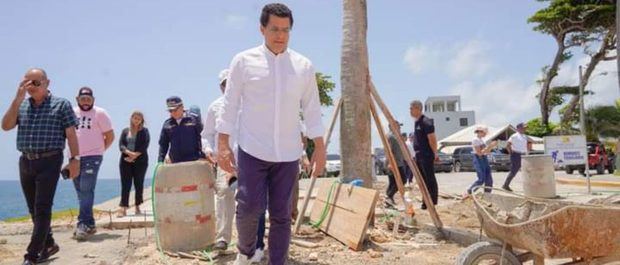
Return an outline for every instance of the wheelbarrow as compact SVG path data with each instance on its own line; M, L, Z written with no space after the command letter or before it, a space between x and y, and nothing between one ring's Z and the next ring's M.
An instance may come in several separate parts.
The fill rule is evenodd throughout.
M532 260L535 265L544 264L544 259L572 259L567 264L605 264L615 261L620 261L620 208L608 205L581 204L562 201L531 198L494 189L500 193L486 193L479 187L475 189L472 197L482 229L490 240L479 242L469 246L459 254L456 264L460 265L483 264L495 264L514 265Z

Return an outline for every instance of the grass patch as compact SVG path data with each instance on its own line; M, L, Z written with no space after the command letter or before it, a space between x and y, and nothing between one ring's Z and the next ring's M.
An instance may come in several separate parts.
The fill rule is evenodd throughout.
M78 218L77 217L79 213L78 209L74 208L69 208L71 209L67 209L53 212L52 215L52 221L68 219L74 218ZM26 216L10 218L3 220L3 222L8 223L17 223L30 221L31 218L30 215L26 215ZM93 214L95 217L102 212L93 208Z

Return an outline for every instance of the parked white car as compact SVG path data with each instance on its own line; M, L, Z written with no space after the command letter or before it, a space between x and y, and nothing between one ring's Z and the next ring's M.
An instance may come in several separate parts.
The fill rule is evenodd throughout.
M341 160L340 155L336 154L328 154L326 158L326 168L325 173L327 177L334 176L334 177L339 175L340 174L341 166Z

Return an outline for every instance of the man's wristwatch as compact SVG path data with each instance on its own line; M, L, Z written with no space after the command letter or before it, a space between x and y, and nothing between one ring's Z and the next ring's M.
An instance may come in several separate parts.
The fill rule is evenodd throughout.
M69 161L75 160L80 161L80 156L73 156L69 158Z

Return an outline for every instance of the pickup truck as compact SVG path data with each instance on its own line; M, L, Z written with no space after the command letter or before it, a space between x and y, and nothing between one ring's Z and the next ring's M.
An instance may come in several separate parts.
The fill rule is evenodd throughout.
M615 169L614 160L615 156L611 154L607 151L602 143L591 142L587 144L588 158L589 169L595 169L597 174L604 174L606 169L612 175ZM576 169L580 174L585 175L585 164L580 165L568 165L564 168L567 174L572 174Z

